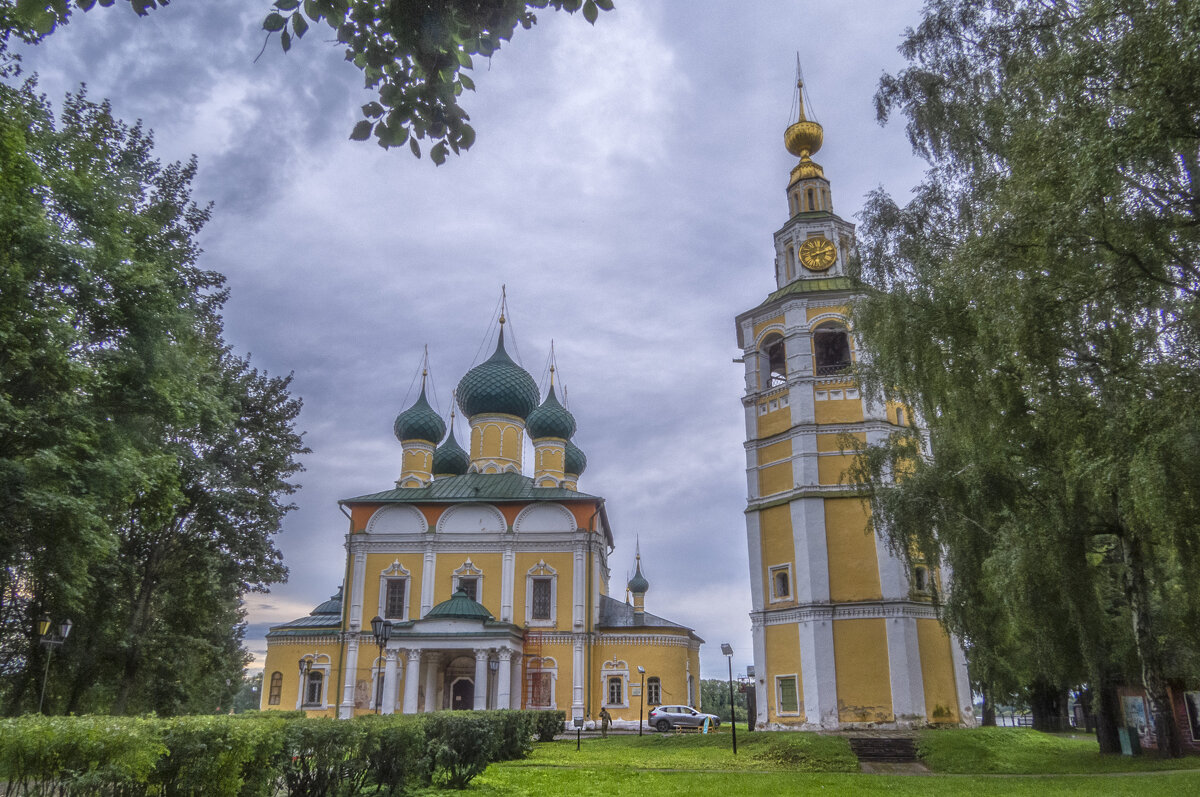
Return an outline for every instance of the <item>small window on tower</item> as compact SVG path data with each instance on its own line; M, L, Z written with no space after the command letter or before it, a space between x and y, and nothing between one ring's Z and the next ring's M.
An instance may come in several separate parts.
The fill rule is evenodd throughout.
M786 384L786 356L784 340L782 336L777 334L772 334L765 339L761 348L761 363L766 372L762 374L761 389L768 389Z
M782 570L775 573L775 591L777 597L786 597L790 595L790 587L788 574L786 570Z
M280 705L282 689L282 673L278 671L272 673L270 681L270 685L268 699L268 705Z
M905 412L904 408L897 408L896 413L896 423L900 426L904 426L906 421Z
M921 593L929 593L929 586L928 573L926 567L922 566L915 566L913 570L913 585L914 591Z
M460 577L458 580L458 589L466 593L467 597L474 601L478 601L477 590L478 592L478 579L474 577Z
M814 194L813 189L809 188L807 192L808 210L812 212L815 208L814 203Z

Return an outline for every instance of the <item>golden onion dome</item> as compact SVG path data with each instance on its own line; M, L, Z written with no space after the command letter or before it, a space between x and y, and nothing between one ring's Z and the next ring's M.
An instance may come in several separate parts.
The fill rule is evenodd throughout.
M823 128L819 123L803 119L803 109L801 109L801 119L787 128L785 132L785 146L790 153L798 157L804 158L812 155L820 150L823 140Z

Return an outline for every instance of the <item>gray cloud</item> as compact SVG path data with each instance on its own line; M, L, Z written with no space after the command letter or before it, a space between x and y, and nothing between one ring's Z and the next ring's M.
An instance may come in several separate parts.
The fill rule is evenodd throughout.
M198 199L216 201L216 216L202 237L206 266L226 273L233 293L225 314L229 342L272 373L294 372L310 448L297 505L278 540L292 573L289 582L250 600L247 645L261 654L267 626L306 613L340 584L345 523L336 499L387 489L399 473L399 449L390 432L427 342L442 412L455 383L474 361L504 282L523 365L540 378L552 338L589 465L580 488L606 497L616 536L611 592L621 598L639 537L650 590L648 610L694 627L706 640L703 675L722 677L719 642L732 642L739 670L750 662L741 367L737 366L733 316L761 301L772 288L772 234L785 220L784 188L793 160L781 146L793 88L794 52L800 48L809 88L827 139L820 155L842 216L852 217L866 192L880 183L903 195L922 175L899 126L877 127L871 98L880 73L902 65L895 49L904 26L916 23L919 3L621 3L592 29L580 18L549 12L475 72L479 93L464 100L480 138L470 152L442 166L346 140L366 93L328 34L316 29L285 56L273 42L256 64L263 7L242 0L175 3L141 21L117 9L82 15L25 57L52 98L85 80L93 97L111 97L118 116L153 127L164 160L199 155Z

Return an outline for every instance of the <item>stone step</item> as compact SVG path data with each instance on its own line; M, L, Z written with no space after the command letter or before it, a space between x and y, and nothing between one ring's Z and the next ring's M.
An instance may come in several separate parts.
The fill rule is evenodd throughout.
M893 763L914 762L918 760L914 737L850 737L849 742L852 750L861 762L886 762Z

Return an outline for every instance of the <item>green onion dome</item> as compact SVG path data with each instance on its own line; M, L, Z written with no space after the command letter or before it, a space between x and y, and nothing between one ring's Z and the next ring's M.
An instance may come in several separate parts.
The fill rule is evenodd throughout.
M539 404L539 392L533 377L511 359L504 348L503 331L501 327L496 350L488 360L467 372L458 385L456 393L459 406L467 418L486 413L501 413L515 416L525 419Z
M560 404L556 397L553 384L551 384L549 392L544 402L530 413L526 422L526 427L531 439L554 438L569 439L574 433L576 429L576 423L573 415Z
M432 472L435 476L454 475L465 475L470 465L470 456L455 439L453 427L452 427L446 440L435 450L432 460Z
M587 463L587 459L581 449L573 443L568 440L565 446L564 467L564 472L571 475L578 476L582 474L586 468Z
M426 398L424 385L422 385L421 393L414 405L399 414L394 423L395 436L399 441L420 440L435 444L444 437L446 429L445 423L429 404Z
M639 557L635 574L628 582L627 587L630 593L639 594L643 594L647 592L650 586L648 581L641 572L640 565L640 555Z
M464 591L460 590L454 593L451 598L432 607L423 619L446 618L455 618L485 620L492 620L493 616L485 607L468 597Z

